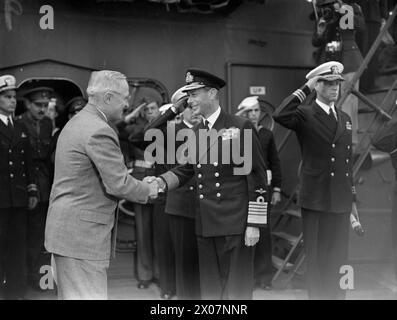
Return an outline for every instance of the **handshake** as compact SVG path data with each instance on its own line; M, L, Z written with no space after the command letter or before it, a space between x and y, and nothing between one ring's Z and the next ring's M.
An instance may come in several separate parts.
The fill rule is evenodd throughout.
M143 182L145 182L149 185L150 191L149 196L149 200L155 200L158 196L159 193L164 193L166 188L166 184L165 184L164 180L158 177L150 176L148 176L143 179Z

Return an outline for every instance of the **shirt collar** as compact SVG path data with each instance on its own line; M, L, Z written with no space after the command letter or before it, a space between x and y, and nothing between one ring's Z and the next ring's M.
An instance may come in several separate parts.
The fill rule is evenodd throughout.
M3 121L3 122L6 126L8 122L7 118L8 119L9 117L11 122L13 125L13 121L11 116L7 116L2 114L0 114L0 120Z
M329 105L326 104L317 99L316 98L316 102L328 115L330 112L330 108L333 112L335 116L335 111L334 102L330 102L332 103Z
M189 128L192 128L194 126L192 124L184 120L183 119L183 123Z
M96 106L96 108L100 114L104 117L105 121L108 122L107 115L106 117L105 113L98 108Z
M210 128L211 130L214 124L218 118L221 112L221 109L219 105L217 109L217 110L206 119L204 119L208 121L209 130Z

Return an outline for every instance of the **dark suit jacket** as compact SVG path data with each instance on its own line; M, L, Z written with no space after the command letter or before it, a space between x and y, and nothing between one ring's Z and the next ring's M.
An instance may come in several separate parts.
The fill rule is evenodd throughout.
M220 111L221 112L212 129L218 130L234 128L239 131L241 139L226 139L226 136L219 136L216 143L207 147L199 139L199 130L205 130L202 122L193 129L196 134L195 146L196 150L196 157L189 160L193 162L178 166L163 175L170 189L188 182L192 177L196 177L197 195L196 199L198 208L196 215L196 234L206 237L243 234L247 225L259 227L265 225L262 219L248 213L249 201L255 201L262 191L267 189L266 166L263 159L256 130L249 120ZM234 170L242 167L237 161L226 164L225 158L232 159L232 145L240 147L241 153L244 148L244 132L247 128L251 132L252 142L252 149L246 160L252 162L252 168L245 171L245 175L236 175ZM218 160L211 161L210 154L218 152ZM230 150L226 149L229 144Z
M46 117L39 121L34 121L27 112L19 117L27 129L31 146L35 173L36 175L40 201L44 202L48 201L51 189L51 175L50 171L51 169L50 165L52 132L53 128L51 120Z
M351 120L349 116L341 110L337 110L338 119L336 132L331 131L328 116L315 101L307 105L296 96L292 94L282 102L273 115L275 121L287 128L295 131L300 145L302 157L302 167L300 175L301 183L299 195L299 205L304 208L320 211L333 212L350 212L352 204L354 191L352 175L352 139ZM299 91L306 95L310 93L309 87L305 86Z
M27 207L28 203L28 196L37 196L37 187L35 183L35 177L33 167L33 163L27 130L22 121L14 120L14 132L11 134L4 123L0 119L0 204L0 208L21 207Z

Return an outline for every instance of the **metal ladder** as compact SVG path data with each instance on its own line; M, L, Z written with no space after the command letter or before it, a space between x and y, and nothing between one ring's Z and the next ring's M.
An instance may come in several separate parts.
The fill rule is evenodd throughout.
M356 183L358 178L358 174L371 149L371 141L370 132L375 132L374 137L382 125L387 121L391 119L393 114L397 107L397 102L393 104L390 101L393 96L394 89L397 88L397 78L392 84L379 107L372 101L357 90L354 87L369 63L379 46L383 37L391 25L397 13L397 4L390 15L385 25L380 32L353 78L337 104L337 108L341 108L349 94L353 94L376 112L374 117L363 135L357 145L356 151L359 155L353 164L353 172L354 182ZM303 236L302 232L296 237L282 230L291 222L292 217L301 219L300 210L291 208L294 206L293 200L300 184L298 184L288 199L282 210L281 214L274 227L275 231L272 234L275 240L283 239L289 242L289 250L286 256L282 259L273 255L273 264L277 269L277 271L272 279L273 283L279 278L282 273L287 273L284 284L287 284L297 274L301 274L300 269L305 259L305 255L303 245ZM288 131L283 138L278 149L280 153L287 143L293 131ZM291 259L295 255L295 260L292 264Z

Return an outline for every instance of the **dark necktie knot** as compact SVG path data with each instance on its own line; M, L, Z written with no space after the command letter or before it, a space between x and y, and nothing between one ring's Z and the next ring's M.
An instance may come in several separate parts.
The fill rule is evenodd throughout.
M11 129L13 129L13 125L10 117L7 117L7 127Z
M334 121L336 121L336 118L333 110L330 106L329 111L329 115L328 113L329 118L333 120Z
M204 120L204 126L207 131L210 130L209 123L209 121L208 120Z

